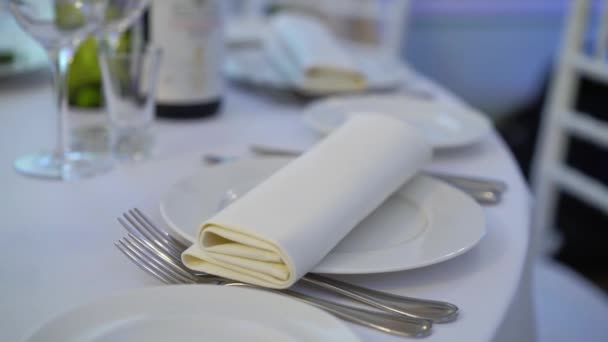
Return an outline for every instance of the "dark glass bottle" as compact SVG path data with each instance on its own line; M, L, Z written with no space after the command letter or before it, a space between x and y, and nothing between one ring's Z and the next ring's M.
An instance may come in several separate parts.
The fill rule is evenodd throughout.
M222 19L219 0L154 0L147 16L148 39L164 51L156 100L156 112L159 117L174 119L186 119L210 117L217 114L221 106L223 87L221 68L223 52L223 40Z

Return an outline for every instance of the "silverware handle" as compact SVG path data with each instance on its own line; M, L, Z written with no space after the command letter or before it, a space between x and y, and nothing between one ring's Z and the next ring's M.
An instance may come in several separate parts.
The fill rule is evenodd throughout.
M507 190L507 183L497 180L485 178L446 174L439 172L432 172L424 171L424 173L447 182L465 190L488 191L490 192L501 193ZM291 149L257 144L253 144L249 146L251 152L258 155L269 156L290 156L294 157L298 156L303 152Z
M500 193L507 190L507 184L501 181L492 179L476 177L471 177L458 175L454 175L437 172L426 172L427 174L439 179L443 180L456 186L465 187L472 190L479 190L496 192Z
M322 309L337 317L350 322L386 333L403 337L421 337L428 336L431 332L432 322L428 320L414 319L403 317L398 317L387 313L377 312L352 307L309 296L301 293L289 290L275 290L242 283L230 283L229 286L244 286L289 296L295 299Z
M295 157L299 156L304 152L287 148L286 148L256 144L251 144L249 147L251 152L258 155L273 156L282 156L289 157L287 156Z
M353 323L394 335L405 337L416 337L416 338L428 336L431 332L433 322L426 320L405 319L388 314L379 312L375 312L343 305L312 297L291 291L282 291L286 294L304 302L325 310L338 317Z
M393 313L407 318L414 319L430 320L436 323L444 323L452 321L457 318L459 310L457 306L453 304L445 302L414 298L386 293L358 286L322 276L317 274L308 274L300 279L305 282L355 300L368 305L375 307L384 311Z
M490 191L476 190L466 189L456 186L455 186L472 197L476 201L480 204L485 205L495 205L501 202L501 195L495 192Z
M499 203L501 199L501 194L498 192L487 190L480 189L476 187L472 188L458 184L447 181L446 182L470 195L474 200L483 205L495 205ZM211 154L205 154L203 157L203 162L208 165L213 165L217 164L231 161L237 159L236 157L223 156L219 155ZM259 155L286 156L291 156L290 152L286 151L285 154L276 154L278 153L267 154L256 152ZM256 146L252 145L252 150Z

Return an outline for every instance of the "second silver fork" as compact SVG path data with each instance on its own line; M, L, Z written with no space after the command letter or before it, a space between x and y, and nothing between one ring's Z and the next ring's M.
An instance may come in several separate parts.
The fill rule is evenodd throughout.
M430 320L436 323L443 323L455 320L458 315L458 307L451 303L400 296L365 288L325 277L317 274L308 273L299 281L346 297L356 301L382 310L390 313L414 319ZM133 209L126 213L118 220L128 232L135 236L139 236L152 245L157 252L163 254L162 257L180 265L181 265L181 253L188 247L173 237L167 232L156 225L138 209ZM210 276L210 275L191 272L199 276Z

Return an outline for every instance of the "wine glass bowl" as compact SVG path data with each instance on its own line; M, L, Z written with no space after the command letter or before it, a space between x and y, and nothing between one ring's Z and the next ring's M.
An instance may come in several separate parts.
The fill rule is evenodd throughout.
M94 32L96 28L90 20L93 13L90 6L86 1L80 0L71 1L51 0L9 0L9 8L19 25L47 50L56 50L65 47L73 47L77 46L87 37Z
M54 151L29 154L18 158L14 164L16 171L22 174L35 177L62 180L68 180L89 177L109 170L111 166L111 161L105 153L79 151L71 149L70 138L70 129L68 121L67 80L67 74L70 63L78 46L89 36L100 28L99 23L94 20L95 10L94 1L86 0L9 0L9 8L19 25L37 41L41 44L46 51L50 61L57 108L57 142Z
M99 14L103 19L103 34L108 35L115 34L119 34L127 30L137 19L141 17L143 13L150 3L150 0L107 0L107 6L104 10L103 15ZM92 0L95 1L103 1L101 0Z
M15 168L19 173L30 176L52 179L67 180L89 177L109 170L112 164L109 152L79 151L70 143L71 135L67 114L69 109L67 96L68 92L67 79L68 68L76 51L82 42L93 35L100 39L118 35L128 28L143 12L149 4L149 0L8 0L9 8L19 25L45 48L50 61L57 108L57 141L55 149L51 152L28 154L17 159L14 164Z

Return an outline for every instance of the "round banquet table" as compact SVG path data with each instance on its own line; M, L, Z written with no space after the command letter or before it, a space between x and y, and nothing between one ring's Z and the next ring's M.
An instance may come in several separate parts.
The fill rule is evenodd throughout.
M112 244L126 233L115 219L123 212L133 207L142 208L159 221L158 202L161 195L176 181L202 167L201 157L205 152L238 156L246 154L248 143L262 143L304 149L320 138L300 120L301 103L262 92L228 87L223 112L217 118L185 122L159 121L156 126L157 143L154 159L139 163L118 164L108 173L76 182L47 181L20 176L11 167L16 157L54 144L53 100L48 77L38 74L14 80L0 82L0 184L2 191L0 242L0 318L0 341L15 341L23 339L56 314L90 301L112 294L161 284L125 258ZM523 178L503 141L494 133L475 145L437 153L430 168L455 173L490 177L504 180L509 188L500 205L486 208L487 234L478 245L465 254L439 264L413 270L384 274L341 276L340 279L392 293L449 301L457 304L461 310L460 318L453 323L436 325L428 341L531 341L534 336L529 286L530 281L529 262L531 196ZM417 74L412 78L417 86L432 92L441 101L451 101L458 105L459 100L437 85ZM365 341L395 341L403 339L352 325L355 332ZM103 117L90 114L73 114L78 121L78 116Z

